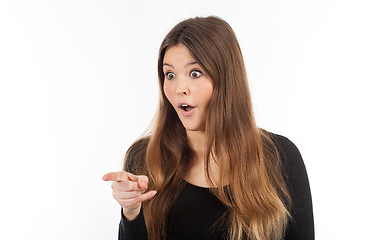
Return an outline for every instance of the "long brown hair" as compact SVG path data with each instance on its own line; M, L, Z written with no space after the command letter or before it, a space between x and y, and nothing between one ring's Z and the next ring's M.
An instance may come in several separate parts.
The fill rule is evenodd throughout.
M205 129L206 139L205 173L210 183L218 187L211 190L228 208L229 229L227 239L252 239L259 240L282 239L290 216L289 211L291 201L283 175L278 152L268 132L256 126L242 53L235 35L231 27L223 20L217 17L196 17L180 22L167 34L160 47L158 63L158 70L160 90L160 102L154 125L143 153L143 163L139 167L138 173L147 175L150 180L148 189L155 189L158 193L152 200L143 203L143 208L149 239L158 240L166 238L166 220L171 206L183 185L185 175L194 162L194 152L189 148L186 132L175 111L164 94L163 87L164 82L163 61L165 53L169 47L181 44L186 46L192 56L213 81L214 86ZM209 165L212 157L219 167L219 181L213 183ZM229 179L229 185L224 187L224 179ZM225 173L228 168L229 176Z

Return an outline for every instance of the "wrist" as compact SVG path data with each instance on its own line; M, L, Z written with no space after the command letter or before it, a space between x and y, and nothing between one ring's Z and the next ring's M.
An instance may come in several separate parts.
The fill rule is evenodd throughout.
M141 210L141 204L139 207L131 209L127 208L123 208L123 211L122 211L124 218L128 221L132 221L137 218L137 217L139 214Z

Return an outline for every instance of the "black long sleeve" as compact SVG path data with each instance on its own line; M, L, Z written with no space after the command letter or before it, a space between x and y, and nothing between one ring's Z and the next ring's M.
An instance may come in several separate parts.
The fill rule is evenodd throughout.
M187 239L191 240L198 239L224 239L225 233L224 224L213 224L223 217L226 210L225 206L206 188L195 186L186 182L184 187L173 206L168 217L167 235L169 239ZM284 169L286 172L286 178L290 194L293 201L293 207L291 211L292 218L288 224L285 240L314 240L314 225L311 194L308 178L304 163L301 155L297 147L288 138L275 134L273 139L279 151ZM146 228L142 211L135 220L129 222L122 217L119 230L119 240L148 240Z
M122 217L120 222L119 229L118 240L127 240L131 239L138 240L143 240L148 238L147 235L147 231L143 214L143 208L141 208L141 211L138 216L134 220L130 221L126 220L123 215L123 208L121 213Z
M314 239L314 223L311 193L307 173L302 157L297 147L288 138L278 135L276 135L277 144L287 176L287 183L293 203L293 208L291 212L292 218L287 229L286 240L305 240Z

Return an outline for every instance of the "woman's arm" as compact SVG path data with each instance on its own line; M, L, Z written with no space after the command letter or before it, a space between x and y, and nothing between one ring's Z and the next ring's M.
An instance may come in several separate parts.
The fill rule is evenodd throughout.
M148 177L140 174L139 170L143 168L144 157L147 144L147 139L142 139L135 143L128 149L124 163L124 171L106 174L103 178L104 180L115 181L112 185L113 195L117 202L122 206L118 237L119 240L134 240L136 239L147 240L147 232L142 209L142 202L151 198L156 194L156 191L150 191L145 194L148 184Z
M276 134L275 141L277 144L283 164L283 166L286 171L287 182L289 190L293 203L291 211L292 219L290 220L286 235L286 240L310 240L314 239L314 223L311 192L309 182L306 170L302 157L298 149L293 142L292 142L287 138Z
M140 212L134 220L130 221L129 221L124 217L123 212L123 207L122 209L122 214L121 212L122 217L120 222L119 229L118 240L147 240L148 236L145 222L143 214L143 209L142 207Z
M123 171L121 172L114 172L104 175L103 180L108 181L113 181L112 187L113 191L113 196L122 208L122 218L120 224L119 235L119 239L147 239L147 233L143 217L142 208L142 202L151 198L157 193L153 190L145 193L148 183L148 178L145 176L137 176L132 174L128 172Z

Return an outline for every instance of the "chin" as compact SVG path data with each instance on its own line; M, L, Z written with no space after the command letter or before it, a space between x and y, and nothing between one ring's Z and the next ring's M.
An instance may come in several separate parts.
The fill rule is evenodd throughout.
M183 125L187 132L188 131L205 131L205 127L194 125L196 126L192 125L188 125L184 124Z
M205 124L204 124L200 121L196 121L196 119L181 119L179 115L179 118L181 122L186 130L187 131L205 131Z

